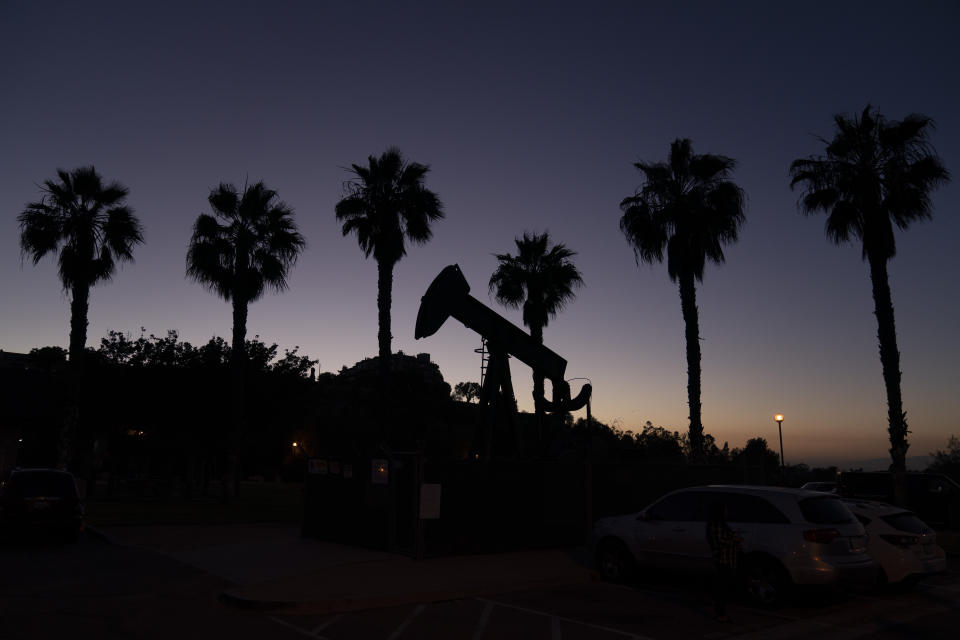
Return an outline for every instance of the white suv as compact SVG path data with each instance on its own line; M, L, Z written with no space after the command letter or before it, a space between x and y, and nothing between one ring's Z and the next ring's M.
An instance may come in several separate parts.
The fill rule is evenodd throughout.
M944 571L946 567L946 554L936 541L936 533L913 513L898 507L882 503L862 500L843 500L849 509L865 527L869 539L868 552L880 567L880 582L912 584L919 581L927 575Z
M822 585L844 581L868 583L875 579L877 566L866 553L867 541L864 528L837 496L819 492L773 487L716 485L681 489L667 494L638 513L600 519L594 526L594 542L598 567L604 579L623 580L638 566L709 572L712 568L712 556L706 537L706 520L712 504L723 503L726 507L730 526L742 539L742 559L739 569L752 599L765 605L776 601L790 585Z

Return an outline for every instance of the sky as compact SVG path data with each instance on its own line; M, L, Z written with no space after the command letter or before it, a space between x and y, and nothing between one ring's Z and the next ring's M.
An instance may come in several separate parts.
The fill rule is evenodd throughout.
M834 246L824 236L825 215L801 216L787 175L791 160L823 152L821 137L833 137L833 114L859 112L869 103L893 120L917 111L935 119L932 141L947 170L960 175L960 91L955 76L960 6L953 2L490 2L135 2L2 0L0 15L0 349L16 352L68 343L69 303L51 257L34 266L20 254L17 215L56 170L93 164L101 174L130 188L129 202L145 227L145 242L112 279L92 289L87 344L96 347L109 330L162 335L171 328L196 345L231 333L231 306L185 276L185 253L194 219L207 210L206 195L219 183L263 180L291 206L308 244L282 293L270 293L250 307L248 334L318 358L320 371L337 371L377 352L376 263L365 259L353 236L343 237L333 213L351 165L396 144L408 158L432 167L425 184L439 195L447 212L428 245L412 246L393 274L393 349L431 355L449 384L480 378L479 336L451 319L433 336L418 341L412 336L420 298L444 265L459 263L474 296L519 325L521 312L501 308L486 290L498 253L515 252L514 239L526 231L545 232L574 251L586 285L545 330L545 343L568 361L567 376L592 379L594 417L622 429L639 429L645 421L683 432L688 425L684 331L678 289L662 265L639 265L619 228L620 202L641 184L634 162L664 160L674 138L692 138L695 152L724 154L739 161L733 178L747 193L746 223L722 266L708 265L699 292L704 429L733 448L758 435L778 447L775 413L782 413L784 453L787 463L840 464L887 457L887 417L868 270L858 245ZM960 188L955 182L933 193L934 218L897 235L897 256L889 263L912 457L945 447L950 434L960 434L958 251ZM513 360L513 379L522 410L532 408L530 370Z

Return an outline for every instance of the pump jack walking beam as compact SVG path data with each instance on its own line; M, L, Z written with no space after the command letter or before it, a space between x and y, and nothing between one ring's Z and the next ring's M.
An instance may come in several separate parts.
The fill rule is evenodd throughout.
M451 265L444 268L431 284L422 299L416 322L415 339L432 336L450 316L486 338L491 353L490 368L483 392L487 401L502 388L510 404L507 410L512 419L513 392L507 355L515 357L552 382L553 402L535 396L534 401L542 404L547 412L575 411L588 403L592 390L591 384L585 384L577 396L571 399L569 384L563 379L567 361L545 346L534 341L531 336L470 295L470 288L458 265ZM488 436L485 447L488 457L491 443ZM494 366L495 352L501 362ZM497 375L489 375L497 370Z

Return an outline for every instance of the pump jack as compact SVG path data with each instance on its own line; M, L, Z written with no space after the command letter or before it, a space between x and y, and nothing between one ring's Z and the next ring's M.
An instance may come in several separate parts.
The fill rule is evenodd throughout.
M421 301L415 328L415 339L432 336L451 316L486 339L489 352L487 373L481 390L480 409L486 425L486 435L483 439L484 458L490 460L492 451L493 428L502 402L506 405L505 412L516 437L518 450L522 451L521 435L515 424L515 401L508 360L512 355L552 382L553 401L535 396L533 401L550 413L574 411L584 406L590 399L592 387L586 383L575 398L571 398L569 384L563 379L567 361L545 346L534 341L531 336L470 295L470 288L458 265L448 265L431 283Z

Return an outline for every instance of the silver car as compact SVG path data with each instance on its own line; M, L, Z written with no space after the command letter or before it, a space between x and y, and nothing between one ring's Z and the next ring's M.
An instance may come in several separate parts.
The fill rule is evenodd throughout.
M594 526L594 543L598 568L605 579L623 580L639 567L706 572L712 571L712 555L705 534L707 514L714 503L725 504L728 523L741 539L742 558L739 569L751 598L759 603L770 604L781 598L791 585L826 585L843 581L869 583L875 579L877 567L868 554L864 527L837 496L819 492L773 487L715 485L681 489L667 494L638 513L600 519Z

